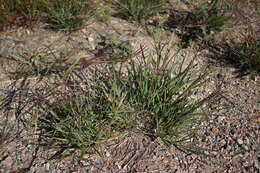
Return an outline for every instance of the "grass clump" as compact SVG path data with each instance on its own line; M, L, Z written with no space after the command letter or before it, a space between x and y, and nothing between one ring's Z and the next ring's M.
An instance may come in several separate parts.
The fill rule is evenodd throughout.
M46 3L45 5L48 21L54 29L77 29L82 27L86 25L86 22L90 19L91 15L93 15L94 11L95 10L91 9L89 3L92 3L84 0L58 0L56 1L52 1L51 3L47 2Z
M34 21L38 20L41 16L42 5L43 5L41 0L0 0L0 25L0 29L2 29L7 25L14 25L23 26L28 24L32 24Z
M12 25L24 26L28 25L29 26L38 21L42 21L46 22L46 21L50 24L53 29L78 29L86 25L91 19L96 12L96 10L100 6L93 0L89 1L81 0L55 0L57 1L49 0L10 0L6 1L4 0L0 0L1 5L0 8L0 13L1 29L4 29L5 26Z
M116 1L120 9L121 13L125 17L127 18L131 17L137 20L141 20L139 19L145 18L156 15L163 7L165 5L166 1L164 0L118 0Z
M63 101L58 101L51 106L45 111L43 116L39 117L38 121L40 129L49 129L42 134L46 137L54 141L54 146L69 148L77 148L86 151L90 151L98 145L109 138L114 133L126 129L129 124L130 116L125 113L125 105L123 104L124 98L123 92L118 90L115 86L116 81L110 81L112 77L101 73L94 73L97 76L89 78L89 72L80 72L79 74L84 81L83 81L82 85L86 85L87 89L86 90L74 84L79 81L70 75L68 81L75 83L71 85L67 85L67 89L71 95L67 98L63 98ZM117 113L116 110L122 110L122 113ZM85 78L82 78L84 74Z
M230 7L221 0L214 0L209 2L203 3L195 6L190 11L186 11L180 12L176 11L170 16L168 21L165 23L167 28L174 28L174 32L179 35L186 48L190 41L198 41L200 42L212 40L215 33L220 31L224 27L226 26L229 19L227 11Z
M127 91L127 97L131 106L135 110L136 118L143 121L138 127L145 134L153 138L160 138L167 144L177 144L179 140L185 140L189 138L191 134L195 134L193 130L199 120L193 117L206 114L199 112L199 108L204 104L208 102L213 98L216 98L216 92L200 100L192 101L191 97L203 83L206 75L201 68L198 72L193 70L195 67L192 62L184 69L181 64L179 68L173 57L170 56L170 50L167 49L167 45L160 44L156 49L155 57L142 57L145 59L138 65L131 63L131 67L127 72L128 79L130 82L129 88Z
M228 45L228 49L226 49L225 53L228 57L229 61L234 64L238 66L241 70L242 71L247 74L250 73L251 75L255 75L260 73L260 40L255 35L251 34L252 35L247 36L243 42L237 42L233 41Z
M200 110L201 106L205 104L212 104L211 100L219 97L217 91L200 99L194 99L192 98L198 89L205 81L206 73L201 69L196 69L192 62L186 67L182 63L178 64L174 56L171 56L169 47L165 44L159 43L156 47L155 55L145 55L143 48L134 55L120 57L121 63L116 56L104 61L100 61L100 56L84 62L78 61L72 65L67 65L64 69L54 73L46 78L48 82L44 81L43 77L38 80L35 85L29 85L30 82L25 76L22 82L15 82L16 87L14 91L9 91L1 104L10 108L10 98L14 103L17 98L24 98L26 104L19 107L18 116L31 114L34 118L33 125L37 127L41 134L46 140L46 144L65 149L70 148L76 148L84 151L93 151L99 144L104 143L114 134L128 130L140 132L145 134L153 139L160 138L167 144L177 145L179 141L186 141L195 134L195 130L200 120L199 116L208 115ZM138 55L137 59L129 58ZM19 101L14 105L19 105Z

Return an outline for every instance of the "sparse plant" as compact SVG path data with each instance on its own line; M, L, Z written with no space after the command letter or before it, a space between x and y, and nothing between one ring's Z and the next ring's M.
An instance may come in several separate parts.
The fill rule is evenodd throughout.
M9 73L9 77L12 79L18 79L30 77L40 77L47 76L51 74L66 70L63 68L65 68L63 64L61 64L67 60L68 59L57 58L60 51L56 50L54 51L53 47L56 47L53 45L49 46L51 47L44 48L35 52L31 53L17 54L13 54L5 58L8 60L13 62L17 65L17 69L14 71Z
M121 58L131 56L129 55L133 54L132 46L129 40L120 40L119 36L117 34L113 34L108 37L103 39L103 41L98 44L98 49L97 47L94 53L98 56L103 54L105 53L110 55L108 56L116 57L120 59Z

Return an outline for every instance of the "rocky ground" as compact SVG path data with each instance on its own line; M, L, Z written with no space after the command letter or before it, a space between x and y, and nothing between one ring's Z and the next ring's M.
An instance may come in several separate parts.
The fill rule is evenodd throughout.
M207 69L209 73L207 85L202 89L198 96L207 94L214 90L217 85L221 83L224 97L219 105L223 109L216 115L212 117L201 125L199 144L202 148L207 148L206 155L199 155L184 152L175 147L167 147L158 139L153 141L148 137L132 132L128 132L119 135L113 140L105 145L100 147L100 155L86 154L79 160L74 152L70 157L62 158L56 158L57 150L48 148L41 145L42 141L40 137L35 134L35 129L29 128L18 122L15 116L11 117L6 117L4 113L1 113L0 124L1 133L0 144L0 172L11 172L15 173L30 172L40 173L45 172L118 172L179 172L199 172L228 172L232 173L243 172L260 172L260 107L259 78L251 79L247 77L238 77L235 68L225 65L215 59ZM47 30L42 26L37 26L32 29L24 29L20 28L6 31L0 33L0 63L2 63L1 81L0 85L2 90L11 81L5 73L5 69L12 69L12 64L8 64L2 58L11 54L15 54L35 51L56 42L59 48L74 52L72 57L77 56L91 56L86 50L86 48L95 48L102 37L106 37L111 33L117 33L124 40L130 40L134 47L138 47L140 44L151 47L152 40L142 27L138 27L133 24L120 19L113 18L108 24L100 23L91 24L88 28L69 34ZM207 51L201 51L196 62L201 63L209 60ZM186 56L191 57L195 52L190 48L183 51Z

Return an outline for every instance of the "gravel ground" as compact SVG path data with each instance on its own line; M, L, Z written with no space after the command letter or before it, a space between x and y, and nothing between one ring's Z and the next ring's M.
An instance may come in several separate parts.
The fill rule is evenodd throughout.
M221 64L215 63L208 68L209 74L207 85L198 94L198 98L211 92L215 87L217 83L223 82L222 85L225 97L220 104L223 108L218 115L209 118L209 120L201 125L200 135L201 135L199 146L208 149L208 155L204 156L186 153L174 147L167 147L158 139L153 141L145 136L132 132L128 132L118 135L116 139L99 148L101 155L84 155L82 159L78 159L75 152L71 156L62 159L55 157L59 151L42 146L42 139L37 135L35 135L35 129L27 127L16 120L15 116L7 117L2 112L0 119L1 136L0 147L0 172L11 172L15 173L30 172L35 172L39 173L44 172L116 172L179 172L199 172L228 172L232 173L241 172L260 172L260 130L259 132L260 114L259 79L251 80L245 77L237 77L234 68L225 66ZM96 43L89 43L94 39L88 39L92 37L98 37L96 33L102 33L101 26L97 32L97 27L93 26L88 30L83 30L71 36L67 36L62 33L47 31L42 28L31 30L22 29L1 33L0 38L1 56L5 56L13 52L22 52L29 49L36 50L47 44L58 39L65 43L70 40L71 49L77 48L77 54L84 55L84 46L95 46ZM137 34L130 37L128 33L122 38L134 40L134 44L138 45L138 39L145 43L150 43L150 39L136 28L129 24L124 27L121 21L112 21L121 23L121 27L117 28L117 32L123 32L127 29ZM205 56L200 55L198 62L206 60ZM1 73L1 80L8 80L7 76ZM114 22L111 26L117 26ZM103 29L108 29L104 25ZM1 86L4 87L3 82Z

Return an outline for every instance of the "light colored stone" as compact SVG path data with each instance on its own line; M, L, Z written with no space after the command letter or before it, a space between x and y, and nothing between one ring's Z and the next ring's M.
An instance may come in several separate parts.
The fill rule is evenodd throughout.
M239 138L240 139L237 139L238 144L242 145L243 144L243 140Z

